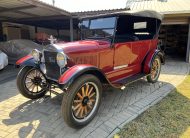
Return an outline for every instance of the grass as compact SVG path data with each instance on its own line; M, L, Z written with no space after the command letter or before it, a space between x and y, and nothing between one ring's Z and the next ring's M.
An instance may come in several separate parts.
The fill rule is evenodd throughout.
M131 122L125 125L122 129L115 137L126 138L176 138L180 137L185 138L190 138L190 74L189 77L188 75L182 84L181 84L172 92L159 103L149 109L142 114L134 120Z

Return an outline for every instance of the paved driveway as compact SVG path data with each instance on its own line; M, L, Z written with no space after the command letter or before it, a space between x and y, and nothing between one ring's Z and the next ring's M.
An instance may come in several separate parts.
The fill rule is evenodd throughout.
M35 138L44 137L50 137L48 138L57 137L71 138L74 137L110 137L122 127L126 123L130 121L135 118L144 111L159 101L169 93L177 85L183 81L185 77L189 70L189 65L184 62L176 61L167 61L166 65L162 66L162 72L158 83L152 84L148 83L143 79L131 84L123 91L112 89L107 90L104 92L103 99L100 109L97 115L93 121L87 126L78 130L70 128L67 126L61 117L60 108L61 106L62 94L53 94L51 98L49 96L33 101L25 98L18 93L15 82L15 72L18 72L9 67L9 72L4 71L0 71L0 137L37 137Z

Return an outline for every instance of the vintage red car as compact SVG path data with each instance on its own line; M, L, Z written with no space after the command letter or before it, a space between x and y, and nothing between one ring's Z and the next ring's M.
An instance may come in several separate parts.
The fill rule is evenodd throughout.
M17 80L17 85L19 90L22 95L28 98L33 99L39 98L45 95L46 93L52 86L60 88L65 93L63 97L62 107L61 107L63 116L67 124L72 127L81 127L89 123L93 119L97 112L100 105L103 90L102 85L109 85L115 88L124 89L126 85L139 79L146 76L149 83L153 83L157 81L159 77L162 63L164 63L164 56L157 48L159 30L161 23L162 17L159 13L152 11L141 11L139 12L128 12L112 13L90 17L82 18L80 23L79 23L81 35L81 40L73 42L52 44L48 45L41 51L34 49L31 54L17 61L17 65L23 66L18 75Z

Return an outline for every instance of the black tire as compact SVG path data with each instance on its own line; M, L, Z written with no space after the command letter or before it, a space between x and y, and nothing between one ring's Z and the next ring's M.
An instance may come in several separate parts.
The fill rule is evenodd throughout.
M26 83L25 83L27 75L29 75L27 74L33 70L36 70L42 73L43 74L42 72L37 69L33 67L26 66L22 68L19 72L17 76L17 87L20 93L25 97L31 99L37 99L43 97L46 93L46 89L45 89L40 88L42 89L38 92L33 92L29 90L26 86Z
M161 69L161 61L159 56L156 56L153 61L151 65L151 70L150 75L147 76L147 80L149 83L153 83L157 82L160 75ZM153 65L156 61L158 63L158 67L156 71L155 77L152 76L153 70L152 72L153 68Z
M84 126L88 124L95 116L96 115L99 108L101 102L102 92L102 85L99 79L93 75L83 75L75 81L74 82L65 94L64 94L61 108L62 112L62 114L66 123L71 127L75 128L79 128ZM85 86L90 85L93 84L92 89L94 89L96 90L96 98L95 102L92 109L91 110L83 119L84 120L77 119L77 118L74 114L73 103L74 105L75 98L79 92L82 88L82 87L86 87L85 88L84 92L85 90L86 92L90 89ZM98 94L99 96L99 98L97 98ZM85 101L83 100L85 99L81 100L81 101ZM95 83L96 86L95 86L94 86ZM98 89L97 91L96 89ZM82 106L82 102L81 103ZM82 112L84 112L83 110Z

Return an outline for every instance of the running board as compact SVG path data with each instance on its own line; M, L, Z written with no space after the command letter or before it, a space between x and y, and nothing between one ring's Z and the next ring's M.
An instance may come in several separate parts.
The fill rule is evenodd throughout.
M126 78L118 81L114 82L114 84L119 85L124 87L128 84L132 83L140 79L145 76L146 76L146 74L140 73L141 74L137 74ZM125 89L123 88L122 88L120 89Z

